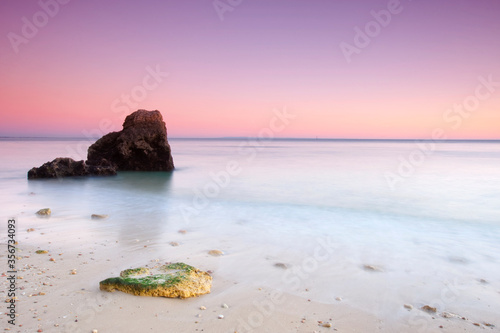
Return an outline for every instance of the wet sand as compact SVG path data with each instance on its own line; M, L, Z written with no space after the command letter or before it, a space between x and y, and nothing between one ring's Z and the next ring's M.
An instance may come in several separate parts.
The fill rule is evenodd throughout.
M210 256L208 251L213 249L210 242L188 229L185 234L173 230L163 246L139 239L134 239L135 244L124 244L115 236L106 237L101 230L88 229L80 234L62 227L62 219L20 218L17 231L18 249L17 254L17 314L15 327L7 324L6 307L1 309L2 327L13 332L117 332L329 332L466 332L495 331L495 312L469 315L467 310L448 313L440 308L435 314L420 310L421 304L412 304L412 309L404 308L404 301L391 316L377 316L349 303L349 295L339 296L327 303L319 301L325 283L335 283L339 277L325 278L320 271L302 281L291 290L279 287L281 275L293 282L290 266L272 264L276 261L269 257L269 275L276 283L255 279L239 280L240 274L228 274L232 262L246 263L251 251L229 251L221 256ZM118 292L110 293L99 290L99 281L118 274L122 269L180 261L212 273L213 281L211 293L192 299L172 299L134 296ZM7 280L3 275L1 295L6 301ZM366 273L373 274L374 280L383 276L384 272ZM252 274L252 262L248 261L248 276ZM1 253L2 265L7 261L6 253ZM43 254L37 254L36 250L48 250ZM363 267L367 272L375 267ZM106 222L94 221L96 226ZM170 242L176 242L179 246L171 246ZM4 237L1 246L6 247ZM242 269L240 264L233 269ZM7 271L3 265L2 273Z

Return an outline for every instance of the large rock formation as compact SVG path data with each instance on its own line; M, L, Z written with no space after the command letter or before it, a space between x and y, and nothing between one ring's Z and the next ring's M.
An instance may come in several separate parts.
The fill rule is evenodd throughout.
M87 164L96 166L111 163L115 165L119 171L170 171L174 169L173 160L171 154L171 150L167 140L167 134L166 127L160 112L156 110L154 111L139 110L126 117L124 122L122 131L109 133L89 147Z
M83 161L76 161L70 158L57 158L52 161L48 162L37 168L35 167L28 171L28 179L47 178L56 178L72 176L89 176L94 175L99 176L116 175L116 167L112 165L104 165L98 166L88 165Z
M123 270L120 274L120 277L109 278L100 282L100 289L106 291L112 292L116 290L135 295L142 296L154 296L174 298L188 298L210 293L212 278L208 273L197 269L189 265L182 263L172 263L160 267L156 269L140 268Z
M116 175L116 171L172 171L174 166L170 147L168 143L166 127L160 112L156 110L154 111L139 110L126 117L122 131L110 133L104 136L88 148L88 161L75 161L70 158L57 158L51 162L47 162L38 168L32 168L28 173L28 179L45 178L54 178L74 176L85 176Z

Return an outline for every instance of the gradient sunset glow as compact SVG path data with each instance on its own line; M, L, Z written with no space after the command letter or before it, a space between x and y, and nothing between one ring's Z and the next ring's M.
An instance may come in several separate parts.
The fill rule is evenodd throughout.
M268 125L274 110L286 109L296 117L275 136L306 138L409 138L430 139L434 129L441 128L449 139L500 139L500 1L494 0L345 1L302 0L186 1L112 1L52 0L30 1L3 0L0 5L0 136L98 136L121 128L125 115L137 109L160 110L167 124L169 137L256 137L261 129ZM39 30L26 38L23 32L27 21ZM356 52L346 56L345 44L357 48ZM356 35L359 30L366 32L369 42ZM392 9L396 8L389 18L383 16ZM488 86L481 86L484 80L493 82Z

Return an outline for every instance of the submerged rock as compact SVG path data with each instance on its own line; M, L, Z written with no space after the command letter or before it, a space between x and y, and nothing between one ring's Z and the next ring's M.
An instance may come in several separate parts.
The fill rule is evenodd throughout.
M124 122L122 131L110 133L104 136L89 147L87 164L92 165L101 165L104 163L111 163L117 166L118 171L172 171L174 166L170 147L167 140L167 133L165 123L160 112L156 110L154 111L139 110L126 117Z
M109 278L100 282L100 289L106 291L112 292L116 290L139 296L151 296L175 298L188 298L210 293L212 278L207 272L202 271L183 263L173 263L162 266L155 270L146 268L142 268L128 269L121 272L119 277Z
M116 175L116 167L110 165L94 166L87 165L84 161L76 161L71 158L57 158L52 161L45 163L41 166L37 168L35 167L28 171L28 179L49 178L57 178L73 176L99 176Z
M37 216L38 215L46 216L51 215L51 211L50 208L43 208L45 209L41 209L36 212Z

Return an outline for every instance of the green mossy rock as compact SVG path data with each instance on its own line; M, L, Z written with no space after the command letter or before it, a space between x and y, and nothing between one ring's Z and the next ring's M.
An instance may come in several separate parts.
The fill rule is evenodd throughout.
M207 272L201 271L189 265L182 263L172 263L154 269L142 268L128 269L121 272L119 277L109 278L100 282L100 289L106 291L112 292L116 290L139 296L151 296L175 298L188 298L210 293L212 278Z

